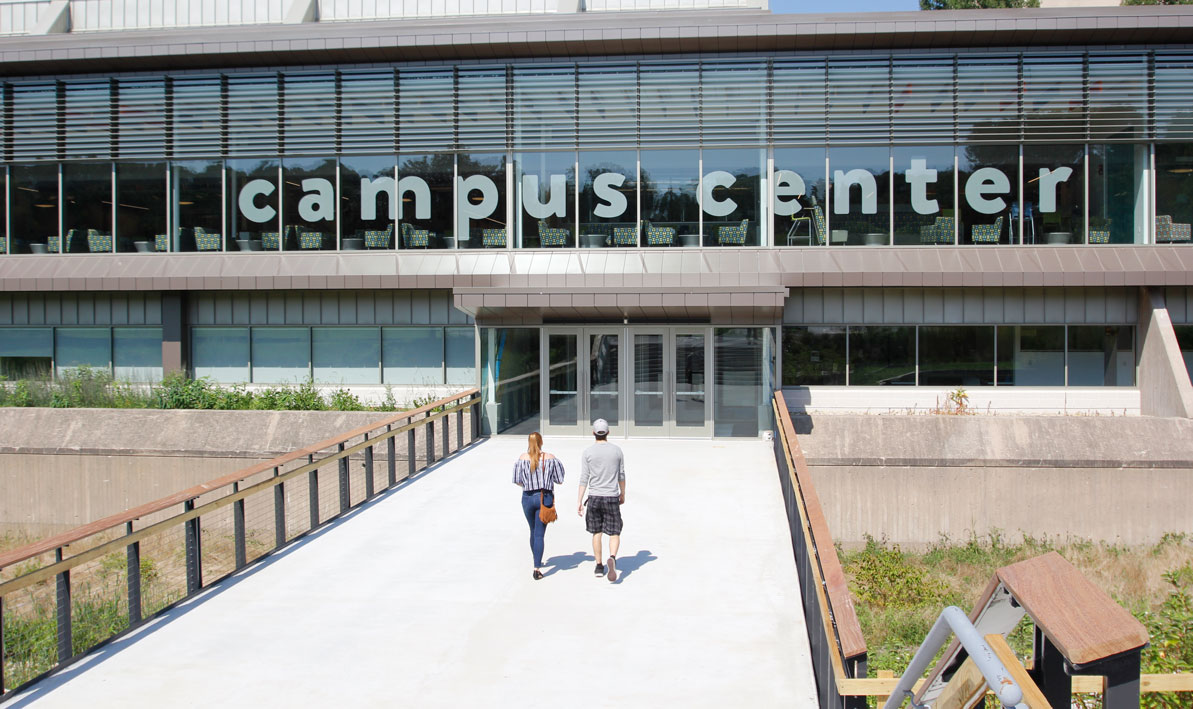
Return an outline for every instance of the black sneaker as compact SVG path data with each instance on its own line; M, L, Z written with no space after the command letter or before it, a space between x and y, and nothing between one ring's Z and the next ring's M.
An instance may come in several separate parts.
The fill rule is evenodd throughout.
M607 577L610 582L616 582L617 578L616 563L615 557L610 556L606 562L607 570Z
M604 565L598 562L595 567L594 572L594 576L599 578L605 575L605 569Z

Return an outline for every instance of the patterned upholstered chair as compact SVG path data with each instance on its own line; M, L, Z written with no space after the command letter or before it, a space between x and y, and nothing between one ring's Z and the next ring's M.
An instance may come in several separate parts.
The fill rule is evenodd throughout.
M920 238L921 244L952 244L954 240L954 229L955 217L950 217L938 216L933 224L920 227Z
M206 231L201 227L197 226L192 229L197 251L220 251L222 244L221 234ZM263 234L263 240L265 235Z
M1003 216L999 216L994 224L984 225L982 224L973 226L971 232L971 239L974 244L996 244L1000 241Z
M745 245L748 228L748 219L743 219L740 224L725 226L718 226L717 231L719 245Z
M1155 223L1156 243L1186 243L1191 241L1191 225L1186 223L1174 223L1170 215L1157 215Z
M428 248L430 243L431 233L429 230L421 229L417 229L407 222L400 223L401 242L401 246L406 249L415 248Z
M267 251L276 251L280 250L281 239L279 232L270 231L272 232L261 232L262 248Z
M393 224L391 223L383 230L363 230L363 237L365 248L376 249L390 249L393 235Z
M168 234L155 234L154 243L154 250L158 252L168 252L170 240Z
M80 235L78 229L69 229L66 234L65 240L56 235L47 237L47 251L51 253L60 253L64 247L66 253L70 253L73 240Z
M0 238L0 254L8 254L8 240L5 238Z
M813 225L815 229L814 235L815 245L825 245L827 237L827 229L825 217L821 205L817 204L813 206Z
M548 226L545 220L540 220L538 224L540 245L544 247L562 247L566 245L571 232L566 228Z
M652 225L648 220L643 222L644 230L648 246L669 246L673 244L676 234L675 228L671 227L659 227Z
M304 227L295 227L297 233L299 248L303 250L318 250L322 248L325 236L324 232L309 230Z
M1109 244L1112 230L1112 220L1106 219L1097 229L1090 229L1088 242L1091 244Z
M506 245L506 230L503 226L499 228L488 228L482 229L482 246L489 248L504 248Z
M87 235L88 250L93 253L106 253L112 251L112 237L110 234L101 232L95 229L88 228Z
M638 242L637 228L633 227L614 227L612 231L612 242L614 246L636 246Z

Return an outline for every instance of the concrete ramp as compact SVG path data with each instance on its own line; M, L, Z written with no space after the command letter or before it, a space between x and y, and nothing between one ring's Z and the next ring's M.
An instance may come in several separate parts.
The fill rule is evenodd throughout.
M525 446L524 438L497 437L479 444L260 564L252 567L8 701L5 707L44 707L381 706L637 707L814 706L816 697L796 576L771 446L759 441L619 440L627 456L628 490L618 584L594 578L591 540L575 510L580 453L592 439L548 438L546 448L564 460L568 480L557 492L560 520L547 531L548 576L535 582L519 489L510 483L512 463Z

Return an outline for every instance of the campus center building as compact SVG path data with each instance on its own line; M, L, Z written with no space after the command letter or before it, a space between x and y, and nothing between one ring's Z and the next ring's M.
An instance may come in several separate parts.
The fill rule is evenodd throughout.
M590 419L607 418L616 435L756 436L769 427L769 392L780 383L802 409L930 410L964 397L979 410L1188 414L1189 384L1177 341L1190 342L1193 196L1193 8L1165 7L774 16L760 6L661 8L662 0L559 7L538 0L498 3L368 3L373 16L361 19L359 3L306 0L262 2L0 2L3 135L0 363L9 375L90 365L130 379L153 379L170 370L255 386L307 380L405 400L453 387L481 386L487 431L585 433Z

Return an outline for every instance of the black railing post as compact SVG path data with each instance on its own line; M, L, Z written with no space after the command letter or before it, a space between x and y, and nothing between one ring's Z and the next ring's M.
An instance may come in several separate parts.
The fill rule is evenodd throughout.
M234 546L235 560L235 567L238 571L247 564L245 520L245 501L241 499L233 503ZM239 482L233 482L233 493L239 492L240 486Z
M200 536L201 530L199 516L184 523L184 538L186 562L187 588L187 596L200 590L202 584ZM184 502L184 512L192 512L195 507L195 501L191 499Z
M460 450L464 447L463 438L463 408L461 408L456 410L456 451Z
M451 451L450 444L450 426L449 424L450 416L445 416L441 419L442 427L442 458L448 457Z
M1070 707L1072 690L1071 678L1064 668L1065 660L1061 652L1047 637L1039 626L1034 626L1034 657L1033 668L1030 673L1051 707Z
M286 530L285 498L284 483L280 482L274 488L275 537L275 547L280 547L285 544L287 535ZM274 467L274 477L278 477L280 473L279 467Z
M130 627L139 623L142 618L141 589L140 558L139 542L135 541L127 546L126 554L127 566L127 597L129 620ZM126 534L130 536L133 532L133 521L128 521L125 525Z
M416 471L416 432L414 428L407 430L407 447L406 445L408 463L407 464L407 477L410 478L414 476Z
M72 611L70 573L69 569L59 573L56 578L57 643L58 665L66 662L72 655ZM63 549L59 546L55 552L55 561L60 563L63 559Z
M310 529L313 530L319 525L319 491L318 468L308 471L308 489L309 519ZM308 456L308 464L312 464L315 460L312 454Z
M426 462L427 469L435 462L435 424L434 420L427 420L425 428L425 440ZM427 417L429 418L430 414L428 411Z
M371 445L364 449L364 463L365 473L366 499L371 499L375 492L373 476L374 474L374 446ZM364 439L368 441L368 434L366 433Z
M339 479L339 499L340 513L342 514L349 509L350 496L348 458L346 455L338 459ZM345 444L341 442L338 446L339 453L343 453L345 449Z
M396 483L396 436L390 435L387 439L387 461L388 487L394 487ZM387 425L387 432L392 431L392 425Z
M470 444L474 441L479 438L480 434L480 400L479 396L472 400L472 404L469 409L471 439Z

